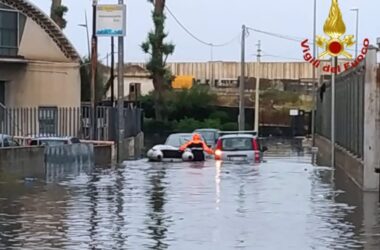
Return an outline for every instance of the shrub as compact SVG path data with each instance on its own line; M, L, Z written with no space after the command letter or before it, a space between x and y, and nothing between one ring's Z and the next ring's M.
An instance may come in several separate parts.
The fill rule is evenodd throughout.
M223 131L234 131L238 130L238 124L235 122L228 122L230 123L225 123L221 125L220 129Z
M200 121L196 120L193 118L187 118L180 120L176 126L174 130L176 132L190 133L194 131L196 129L201 127L202 125L202 123Z

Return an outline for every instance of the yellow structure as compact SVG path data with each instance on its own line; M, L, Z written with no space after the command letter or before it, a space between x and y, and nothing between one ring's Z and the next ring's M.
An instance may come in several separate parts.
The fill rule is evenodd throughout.
M194 84L195 80L196 79L192 76L184 75L180 76L176 76L174 80L172 82L172 88L175 89L191 89Z

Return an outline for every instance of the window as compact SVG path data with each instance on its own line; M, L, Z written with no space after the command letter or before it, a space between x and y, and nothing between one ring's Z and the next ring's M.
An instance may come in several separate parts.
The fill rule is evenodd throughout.
M6 105L5 104L5 82L1 81L0 82L0 104Z
M77 144L81 143L79 139L77 138L71 138L71 143L73 144Z
M55 135L57 131L57 115L58 111L57 107L39 107L38 114L39 112L39 133L45 135Z
M26 17L17 11L5 9L4 7L0 6L0 56L17 56L18 52L18 48L22 33L23 32L26 20Z
M185 143L191 140L191 135L187 136L188 135L173 135L169 136L165 144L165 145L169 145L175 147L179 147Z
M239 137L235 138L229 138L223 139L222 146L223 150L228 151L249 151L253 150L253 139L248 137Z

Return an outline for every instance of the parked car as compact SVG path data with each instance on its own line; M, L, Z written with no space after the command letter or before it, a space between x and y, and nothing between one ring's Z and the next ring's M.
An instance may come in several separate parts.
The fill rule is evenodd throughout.
M79 139L75 137L37 137L30 139L28 143L31 146L39 146L43 145L54 146L60 145L75 144L81 143Z
M168 160L181 159L184 161L197 161L202 158L205 159L205 154L202 149L194 149L190 150L190 149L185 150L185 152L181 152L179 149L182 145L191 140L193 136L193 133L176 133L169 136L164 144L155 146L147 152L147 156L150 161L154 161L159 162L164 160ZM203 142L205 140L202 138Z
M207 128L203 128L205 129L197 129L193 132L199 134L204 138L206 143L209 147L214 149L215 147L221 131L217 129Z
M12 136L4 134L0 134L0 147L16 147L20 146L18 142L14 140L14 138Z
M215 151L215 160L228 161L245 161L258 163L262 162L262 158L263 152L267 151L267 147L261 147L258 138L253 131L252 133L242 131L242 132L237 131L235 132L222 132L226 134L223 135L218 139Z

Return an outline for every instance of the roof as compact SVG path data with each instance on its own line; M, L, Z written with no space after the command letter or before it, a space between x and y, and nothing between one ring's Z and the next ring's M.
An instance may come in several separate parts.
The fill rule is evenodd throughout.
M256 138L258 137L250 134L229 134L231 135L226 135L219 137L222 139L237 138Z
M220 130L219 129L207 128L203 128L201 129L197 129L193 132L220 132Z
M80 61L80 56L76 50L67 38L63 33L59 26L49 17L41 10L38 7L26 0L0 0L0 2L10 7L15 10L19 11L29 18L35 21L40 27L44 29L47 33L57 45L66 57L74 61Z
M75 137L46 137L42 136L40 137L35 137L31 139L34 140L58 140L56 141L60 140L59 141L69 140Z

